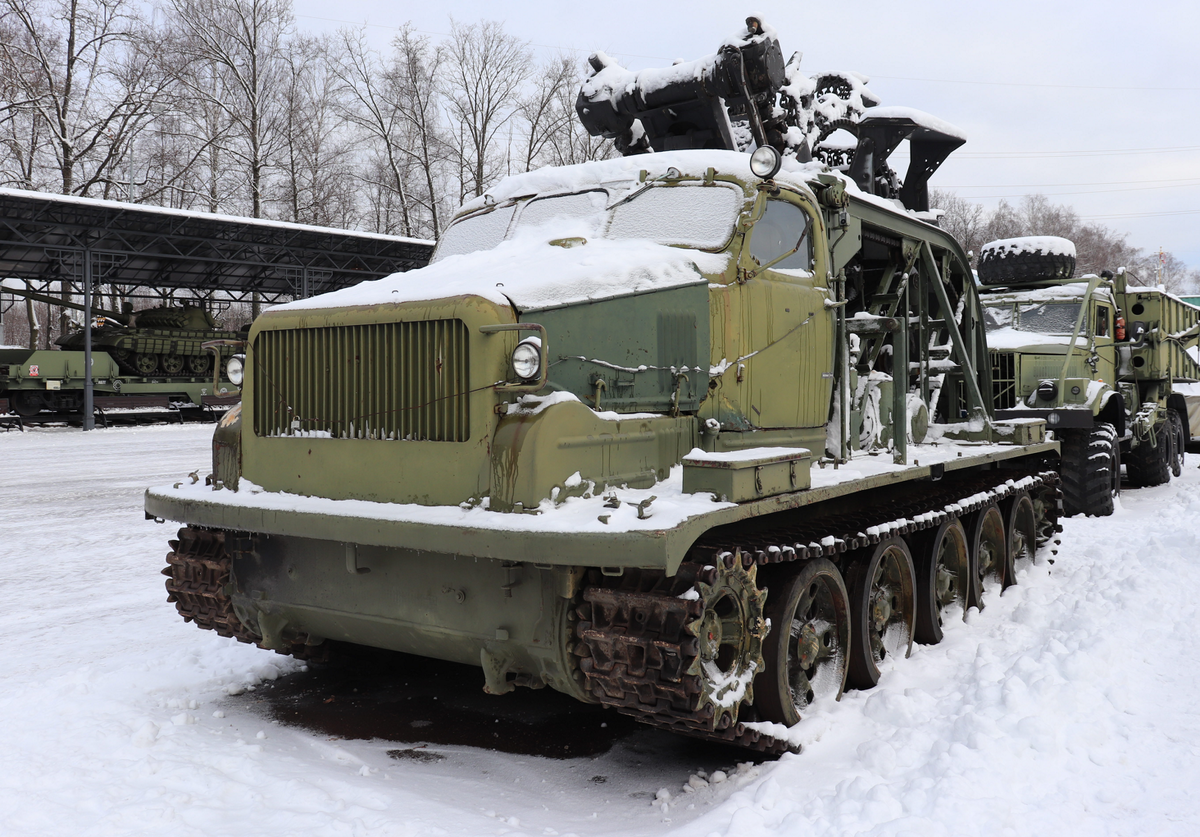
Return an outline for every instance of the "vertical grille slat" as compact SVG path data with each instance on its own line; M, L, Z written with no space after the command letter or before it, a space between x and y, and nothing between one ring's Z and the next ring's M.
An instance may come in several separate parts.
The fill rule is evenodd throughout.
M468 378L468 329L460 319L262 331L255 340L254 427L257 436L288 436L298 431L336 438L436 441L465 441L470 438Z
M1018 398L1015 365L1015 354L1011 352L991 351L993 397L994 409L1012 409L1016 407Z

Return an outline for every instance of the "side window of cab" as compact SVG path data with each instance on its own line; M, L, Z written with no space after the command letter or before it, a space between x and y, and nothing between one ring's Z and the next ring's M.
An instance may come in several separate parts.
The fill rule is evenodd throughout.
M1109 308L1106 306L1097 306L1096 312L1096 337L1107 337L1109 334Z
M783 200L773 199L767 201L763 214L754 224L750 241L751 255L763 266L796 248L796 252L774 265L774 269L811 271L813 267L813 251L810 230L810 218L799 206Z

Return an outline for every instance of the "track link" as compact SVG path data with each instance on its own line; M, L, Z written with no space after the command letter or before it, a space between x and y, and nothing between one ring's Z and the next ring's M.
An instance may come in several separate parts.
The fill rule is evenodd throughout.
M234 612L231 595L233 590L231 557L225 546L226 532L189 527L179 529L178 538L169 542L172 551L166 557L168 566L161 571L166 578L167 601L174 603L177 610L186 622L194 622L198 627L216 631L219 635L261 647L261 636L242 623ZM284 649L267 649L304 660L321 660L328 654L327 643L311 647L301 642L292 642Z
M847 512L826 514L752 533L711 533L700 539L673 577L650 571L628 571L617 579L596 578L583 592L578 612L575 649L588 691L600 702L647 724L680 733L772 754L799 750L704 703L701 675L695 673L700 641L694 628L703 609L699 585L713 583L720 567L729 568L828 558L837 561L842 553L879 543L883 539L936 527L949 518L964 516L1023 490L1042 494L1047 516L1043 530L1056 531L1060 481L1057 472L1046 471L1003 478L994 472L938 486L915 500Z

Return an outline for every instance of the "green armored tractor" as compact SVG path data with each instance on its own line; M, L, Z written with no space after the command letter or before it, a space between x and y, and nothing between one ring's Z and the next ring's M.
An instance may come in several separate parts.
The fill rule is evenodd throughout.
M182 617L223 635L308 659L336 652L338 643L356 643L478 665L488 693L547 686L664 728L771 752L797 748L789 728L847 687L869 688L914 641L937 642L950 621L1016 580L1016 571L1057 528L1057 450L1040 419L996 420L983 312L965 253L954 239L927 221L927 178L962 138L951 126L917 111L895 108L857 114L858 148L847 162L822 157L816 84L783 59L773 33L754 18L720 53L685 66L634 75L600 56L580 96L580 117L591 132L623 137L624 158L513 176L459 210L427 268L271 309L249 333L242 406L216 429L211 486L183 484L146 492L146 515L184 523L168 557L167 590ZM886 165L888 153L908 138L915 162L903 182Z
M992 242L980 250L979 271L991 356L992 388L998 416L1009 418L1032 417L1044 419L1062 445L1062 490L1066 514L1108 515L1113 511L1113 495L1120 490L1122 461L1131 486L1160 485L1181 472L1185 447L1191 437L1186 400L1173 386L1200 380L1200 367L1187 351L1200 334L1200 309L1160 289L1129 286L1124 270L1074 278L1075 248L1070 241L1056 237L1026 237Z

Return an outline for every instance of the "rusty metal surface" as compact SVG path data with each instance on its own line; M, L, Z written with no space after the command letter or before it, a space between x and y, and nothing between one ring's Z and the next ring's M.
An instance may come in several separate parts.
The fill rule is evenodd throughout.
M588 689L600 702L651 725L694 736L775 754L797 749L785 742L756 731L700 700L705 690L695 667L701 644L694 628L702 608L701 597L680 598L715 580L718 566L750 566L826 557L837 562L843 553L878 543L881 539L930 529L950 518L965 515L1024 490L1042 493L1049 526L1057 528L1058 473L1049 471L1032 474L987 473L974 476L907 500L754 533L711 534L699 542L674 577L651 571L628 571L617 579L599 578L582 593L575 651ZM1015 484L1022 476L1032 476L1035 484L1020 489Z
M230 594L232 590L231 558L226 546L227 532L185 527L179 530L178 539L169 541L172 551L166 556L168 566L161 571L167 577L166 586L168 601L174 603L178 612L186 622L193 622L199 627L216 631L219 635L262 647L260 635L242 623L234 612ZM278 653L302 659L323 659L327 653L326 645L308 646L301 642L293 642L283 649L275 649Z

